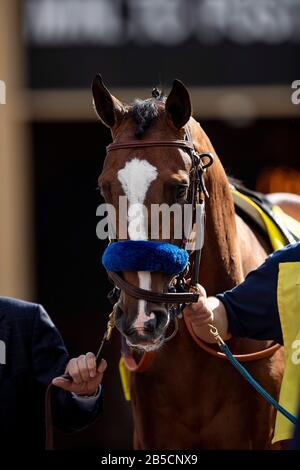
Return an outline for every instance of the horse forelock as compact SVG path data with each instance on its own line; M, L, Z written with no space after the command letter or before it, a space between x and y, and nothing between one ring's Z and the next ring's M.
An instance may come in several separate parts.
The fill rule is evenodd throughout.
M164 102L164 98L162 97L158 99L156 98L150 98L145 100L137 99L134 102L131 108L131 115L136 125L134 133L135 137L142 137L147 129L154 124L155 121L158 117L161 109L160 105Z

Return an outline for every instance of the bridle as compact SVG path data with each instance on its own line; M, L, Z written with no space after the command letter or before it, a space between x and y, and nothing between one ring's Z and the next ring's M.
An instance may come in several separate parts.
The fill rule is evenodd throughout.
M190 265L189 269L191 276L191 281L188 286L185 280L186 272L182 273L176 277L176 284L169 286L169 292L162 293L145 290L130 284L115 272L108 272L108 276L115 285L108 297L114 306L113 315L118 304L119 296L121 290L125 292L132 297L155 303L165 303L171 305L172 312L176 322L186 304L197 302L199 297L198 283L199 277L199 272L203 242L202 240L202 244L193 251L193 260ZM116 142L111 143L107 148L107 152L123 149L154 147L172 147L181 148L187 151L191 159L192 165L190 172L190 181L187 202L192 204L193 211L192 230L196 219L196 213L197 205L202 205L203 209L203 213L205 216L205 197L209 197L205 184L204 175L208 167L212 165L214 158L210 152L198 153L195 148L192 139L190 129L186 126L185 140L148 140L138 141ZM127 352L123 356L127 369L133 372L142 372L148 369L151 365L155 356L154 352L145 352L137 365L132 355ZM241 362L247 362L269 357L279 349L281 345L275 344L266 349L251 353L233 356ZM227 359L226 354L218 351L209 346L197 337L193 330L191 322L184 317L185 323L187 328L194 340L203 350L216 357L223 359ZM186 249L187 240L183 239L180 247ZM177 331L175 328L175 332L168 338L165 341L172 338ZM204 222L200 228L204 233ZM208 157L208 163L202 160Z
M185 127L186 132L184 140L138 140L123 142L114 142L107 146L107 153L117 150L124 149L156 147L172 147L181 148L187 151L192 161L192 167L190 171L190 183L188 193L187 203L192 204L192 231L196 220L196 212L198 204L202 204L204 209L204 198L209 196L205 186L204 175L207 168L213 163L214 157L210 152L198 153L194 146L190 130L188 126ZM174 277L168 292L163 293L150 291L140 288L129 283L115 272L108 272L108 276L115 286L110 295L112 302L116 301L121 290L132 297L154 303L164 303L174 305L173 310L179 314L182 308L176 310L175 306L182 305L189 303L194 303L198 301L197 285L199 278L199 271L202 245L194 250L194 258L189 267L191 275L191 280L188 287L184 279L186 272ZM183 239L180 247L186 249L187 240ZM207 158L207 162L202 161ZM204 226L200 228L204 231Z

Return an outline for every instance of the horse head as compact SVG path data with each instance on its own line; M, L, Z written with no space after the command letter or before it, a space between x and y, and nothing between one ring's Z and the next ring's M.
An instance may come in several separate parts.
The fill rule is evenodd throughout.
M113 96L105 86L98 74L93 81L92 87L95 109L102 122L110 128L114 144L113 151L108 152L99 181L99 186L106 202L112 205L117 212L116 229L116 240L150 241L153 228L153 221L150 216L153 205L162 205L181 207L187 202L191 180L191 172L193 163L190 152L184 146L170 145L158 145L144 146L139 144L126 146L131 142L184 142L188 135L197 152L205 152L212 149L208 139L198 123L191 117L192 107L189 92L179 80L174 81L170 94L165 98L158 93L153 94L152 98L144 100L137 100L131 105L126 105ZM153 302L135 298L122 289L116 312L116 325L130 346L149 351L158 349L164 342L170 319L170 311L164 302ZM156 270L127 269L126 264L119 270L123 279L132 286L159 293L165 293L175 273ZM178 247L182 246L183 234L175 236L178 223L174 222L175 212L170 214L170 232L167 238L163 232L163 224L159 223L157 241L170 243ZM125 213L120 210L120 196L126 197L127 204ZM127 229L125 236L120 235L121 228L125 223ZM147 256L141 249L138 254L141 258ZM183 213L178 217L182 221ZM138 207L133 216L133 209Z

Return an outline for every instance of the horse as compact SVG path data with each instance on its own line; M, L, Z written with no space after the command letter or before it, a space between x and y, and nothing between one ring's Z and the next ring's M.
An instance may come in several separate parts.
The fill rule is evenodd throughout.
M272 205L277 205L287 214L291 217L300 222L300 195L296 194L281 192L275 193L270 193L266 195L267 198Z
M129 203L136 200L149 208L153 203L183 204L190 184L191 158L186 149L173 146L160 146L158 141L183 141L188 133L197 152L213 154L214 162L204 176L209 197L206 201L206 215L203 246L199 271L200 282L210 295L230 289L242 282L246 274L261 264L272 250L270 244L236 214L229 183L223 167L208 137L200 125L192 116L191 94L182 82L175 80L167 99L156 92L150 99L136 101L129 105L120 101L109 92L100 75L96 75L92 85L94 108L103 124L110 128L113 142L121 145L107 154L99 180L99 186L106 202L119 208L119 196L126 196ZM152 356L151 365L143 372L131 373L131 398L134 426L133 444L135 449L270 449L275 416L274 409L257 394L232 367L228 362L206 352L195 343L182 319L178 320L178 330L171 341L166 341L171 329L170 309L163 303L140 300L122 289L116 311L116 325L128 345L140 355L146 352ZM276 400L278 399L284 366L282 347L269 356L245 365L258 381ZM150 291L165 293L171 276L162 272L139 272L123 271L122 278L130 285ZM232 351L239 354L256 352L268 348L272 342L237 338L228 342ZM158 142L152 146L127 147L126 142ZM150 228L145 226L141 233L142 240L148 240ZM179 244L170 234L169 242ZM140 219L141 226L146 220Z

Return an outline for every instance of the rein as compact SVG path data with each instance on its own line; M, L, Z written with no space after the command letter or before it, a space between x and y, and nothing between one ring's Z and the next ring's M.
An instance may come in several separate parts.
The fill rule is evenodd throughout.
M233 354L234 358L240 362L250 362L261 359L269 357L275 353L275 352L281 348L281 345L276 343L277 344L273 344L265 349L251 353L239 354ZM191 323L184 315L184 320L187 328L191 336L198 346L208 353L220 359L227 360L228 358L224 352L214 349L198 337L197 336L194 331Z

